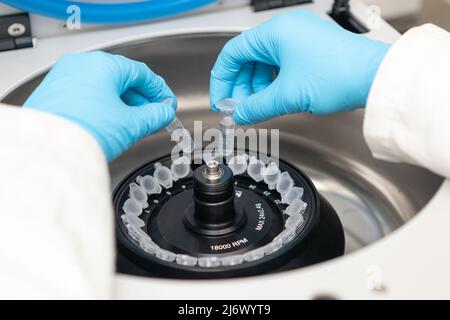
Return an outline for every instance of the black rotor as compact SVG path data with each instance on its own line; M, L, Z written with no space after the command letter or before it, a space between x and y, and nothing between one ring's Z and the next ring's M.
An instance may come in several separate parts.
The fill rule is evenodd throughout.
M226 165L209 163L198 166L192 165L192 173L185 178L174 182L173 187L158 194L149 196L149 206L140 218L146 223L143 229L159 247L179 255L188 255L196 258L215 257L219 259L229 256L244 255L268 244L283 231L287 215L283 213L287 206L280 201L280 197L275 190L269 190L264 182L256 182L246 174L234 176ZM127 177L118 187L114 193L119 254L118 259L118 271L132 274L178 278L221 278L262 274L297 268L327 260L342 255L344 251L344 235L342 226L333 209L318 193L309 178L299 170L284 162L279 160L279 170L289 172L296 184L304 189L303 199L308 205L303 215L304 221L293 240L274 252L252 261L247 261L234 265L220 265L209 267L197 265L191 266L179 264L175 261L165 261L143 250L137 241L130 236L120 217L124 214L122 207L128 196L128 185L140 176L153 174L155 161L142 167ZM157 160L170 168L171 157Z

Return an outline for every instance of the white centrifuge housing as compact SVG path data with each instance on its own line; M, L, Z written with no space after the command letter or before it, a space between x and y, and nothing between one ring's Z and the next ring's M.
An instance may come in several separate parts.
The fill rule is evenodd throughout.
M259 126L280 129L280 157L307 173L318 190L333 206L344 226L346 242L345 256L304 268L273 274L244 278L216 280L175 280L116 274L115 298L150 298L161 299L184 298L207 299L211 298L294 299L323 297L348 298L450 298L450 279L447 275L450 265L449 205L450 183L423 169L407 165L387 163L373 159L362 135L363 110L351 113L318 118L307 115L296 115L272 120ZM123 55L146 62L167 80L177 95L179 102L178 116L190 130L195 119L202 119L205 125L218 126L218 117L209 110L208 90L209 72L220 49L234 35L258 24L281 12L302 8L328 19L333 0L316 0L312 3L255 12L247 1L222 1L189 13L155 21L123 25L83 25L81 30L68 30L69 23L34 15L30 15L31 36L16 25L11 30L25 37L11 46L34 47L0 52L0 98L4 103L21 104L58 57L65 53L96 50L103 50ZM113 189L131 172L148 162L153 161L170 153L166 133L160 132L139 143L110 165ZM373 9L356 0L351 2L351 13L369 30L366 36L392 43L401 36L382 19L373 24ZM0 7L0 23L4 16L19 12L4 5Z

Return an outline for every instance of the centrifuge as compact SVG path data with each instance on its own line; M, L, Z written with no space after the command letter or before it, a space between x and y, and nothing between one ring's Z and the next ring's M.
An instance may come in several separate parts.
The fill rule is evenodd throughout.
M259 124L256 128L279 129L280 156L269 163L260 160L267 156L249 149L235 150L235 159L209 159L196 164L187 155L178 159L171 158L172 142L164 130L141 141L110 164L111 187L116 225L117 259L114 293L116 299L231 298L235 299L404 298L450 298L450 281L447 273L450 267L449 232L450 183L426 170L415 166L382 162L372 157L362 134L364 110L323 117L307 115L291 115ZM119 18L107 10L103 16L87 16L88 25L73 31L53 8L9 0L4 2L17 7L0 6L0 25L9 24L9 34L1 39L0 66L3 75L0 79L0 99L5 103L21 105L59 56L68 52L103 50L145 62L166 79L177 95L179 106L176 117L191 131L196 120L201 120L205 128L219 127L220 116L209 109L209 76L212 65L224 44L235 35L264 21L281 12L303 8L327 19L333 19L347 28L387 42L393 42L401 36L381 18L373 25L373 9L356 0L350 2L350 6L335 7L347 1L322 0L308 1L193 1L187 6L185 1L173 1L173 7L162 6L150 12L143 10L137 16L124 9Z

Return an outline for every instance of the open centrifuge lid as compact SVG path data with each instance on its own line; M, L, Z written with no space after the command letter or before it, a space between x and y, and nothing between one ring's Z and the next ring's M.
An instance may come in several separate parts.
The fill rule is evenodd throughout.
M24 11L63 20L69 18L70 6L76 5L80 8L82 23L99 23L103 24L128 23L146 21L172 16L196 9L216 2L218 0L116 0L84 0L80 1L60 0L42 0L38 1L20 0L4 0L1 2Z

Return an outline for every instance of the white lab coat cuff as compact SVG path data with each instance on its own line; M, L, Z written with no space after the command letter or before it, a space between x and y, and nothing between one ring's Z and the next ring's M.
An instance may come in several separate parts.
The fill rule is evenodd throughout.
M113 217L110 193L110 185L106 159L98 143L89 133L80 127L58 116L23 108L0 105L0 157L2 161L0 172L3 182L0 186L0 245L0 281L1 285L0 298L111 298L114 270L114 256Z
M365 138L373 154L377 158L394 162L405 162L426 167L441 175L450 176L450 149L446 140L450 137L449 127L447 122L450 115L448 76L449 69L450 35L445 31L433 25L426 25L409 31L397 42L390 49L380 67L371 89L365 114L364 129Z

